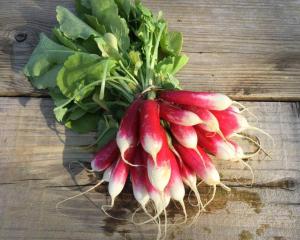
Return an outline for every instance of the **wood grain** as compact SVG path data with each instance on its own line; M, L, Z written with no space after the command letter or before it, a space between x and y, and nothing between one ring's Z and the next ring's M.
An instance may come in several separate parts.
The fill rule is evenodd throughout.
M170 28L183 32L184 38L184 50L190 57L189 65L179 74L183 87L189 89L224 92L236 99L257 100L300 100L300 0L271 0L252 1L243 0L218 1L190 0L186 1L172 0L145 0L145 4L156 12L161 8L169 22ZM44 95L45 93L34 90L22 75L21 71L37 42L39 32L48 32L55 24L55 6L60 4L73 9L72 0L62 1L28 0L22 1L13 0L9 1L0 1L0 96Z
M97 191L92 191L87 197L80 197L65 203L57 212L55 208L56 203L79 192L78 184L87 189L95 179L72 163L69 169L70 161L89 161L92 155L83 151L77 147L93 142L93 134L79 135L65 129L55 122L52 112L52 104L49 99L31 98L7 98L1 97L0 103L0 239L10 240L61 239L155 239L156 227L151 224L135 226L125 221L117 221L105 216L99 209L99 205L108 204L107 186L100 187ZM206 213L201 216L192 228L178 226L169 228L168 239L206 239L211 240L220 239L224 240L245 239L300 239L300 233L300 170L300 144L300 103L270 103L265 102L253 103L245 102L261 120L256 125L264 129L274 137L276 146L274 148L269 140L261 136L261 142L266 149L273 152L270 160L261 154L249 162L254 169L256 181L253 187L247 188L233 180L236 175L245 185L250 177L250 173L239 164L225 163L216 163L223 177L225 183L232 187L232 192L228 193L219 189L215 200ZM115 209L112 214L119 217L128 217L137 206L132 197L130 187L128 185L117 201ZM172 204L168 209L169 217L182 218L181 211ZM188 207L188 212L192 217L196 208ZM203 198L207 197L207 189L202 187ZM141 220L144 216L138 215L136 220Z

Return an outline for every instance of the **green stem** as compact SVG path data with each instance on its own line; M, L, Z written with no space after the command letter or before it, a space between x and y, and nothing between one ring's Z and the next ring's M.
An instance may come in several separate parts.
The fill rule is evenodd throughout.
M105 66L102 77L101 87L100 90L100 94L99 99L102 100L104 99L105 87L106 78L107 72L108 63L106 63Z
M151 54L153 38L153 33L151 33L150 36L150 41L147 47L146 52L146 86L148 85L152 85L151 72L151 67L150 63L151 59Z
M127 73L132 80L138 85L139 85L139 83L137 79L127 70L121 61L119 61L120 66L123 70L123 72L124 70L126 74Z
M162 36L163 30L164 30L166 25L164 24L162 24L162 26L160 28L159 34L158 34L155 45L153 53L153 56L151 64L151 69L154 69L155 64L157 63L158 53L159 44Z

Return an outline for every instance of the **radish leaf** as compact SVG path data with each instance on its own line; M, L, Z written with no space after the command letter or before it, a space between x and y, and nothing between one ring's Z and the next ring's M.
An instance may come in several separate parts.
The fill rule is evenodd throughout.
M57 15L57 19L60 25L60 29L65 35L66 36L74 40L79 38L87 40L90 36L97 36L100 34L97 32L92 28L72 13L67 9L61 6L56 7Z
M178 32L169 32L165 31L160 42L161 47L163 51L164 52L171 55L178 55L180 52L181 51L183 42L182 33Z
M107 59L103 59L96 55L93 54L77 53L72 56L68 58L63 67L59 73L57 77L57 84L64 95L70 98L74 98L78 101L82 99L90 93L96 86L92 86L84 89L85 85L93 83L95 81L99 80L101 75L105 68L105 65L108 64L108 72L114 65L114 61Z

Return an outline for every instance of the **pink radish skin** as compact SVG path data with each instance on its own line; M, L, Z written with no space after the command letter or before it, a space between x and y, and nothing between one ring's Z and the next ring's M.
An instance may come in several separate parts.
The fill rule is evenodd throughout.
M163 192L169 181L170 180L171 172L170 157L171 159L172 154L168 146L166 134L165 135L164 130L161 126L160 130L163 137L163 142L162 147L158 154L157 153L156 165L153 159L149 154L144 154L146 155L147 163L147 170L149 179L151 183L155 188L161 192Z
M156 164L156 160L158 152L161 150L163 142L163 138L161 128L159 114L159 106L157 102L153 100L146 100L141 104L140 113L140 141L142 146L145 151L151 155L153 159L155 164Z
M178 107L165 102L161 102L160 105L160 117L168 122L184 126L191 126L202 123L201 119L194 113L190 111L185 110Z
M183 163L178 162L178 164L180 168L180 172L183 182L192 189L191 185L196 187L197 183L197 179L196 174L192 171Z
M169 91L162 91L160 94L160 98L164 99L164 100L178 104L182 104L200 107L205 108L211 110L223 110L227 108L233 103L231 99L225 95L224 94L216 93L203 92L183 91L184 90L176 91L173 90Z
M230 110L220 111L212 111L212 112L218 120L220 127L220 129L225 137L230 138L234 133L238 133L250 127L245 117L238 113L229 109Z
M170 124L170 128L171 132L178 142L182 145L188 148L196 149L197 147L198 138L197 135L195 128L191 126L183 126L175 124Z
M144 167L145 163L143 159L143 155L141 146L138 146L138 148L136 152L133 160L133 164L137 165L137 167L130 167L130 178L132 183L133 193L135 198L141 205L144 210L146 208L145 207L150 198L147 190L145 185L144 185L146 174L147 176L146 168Z
M115 167L112 172L110 178L108 188L109 193L112 199L111 206L113 206L115 198L120 194L123 189L126 182L127 177L129 172L129 165L124 162L120 157Z
M100 172L104 170L111 165L112 162L118 158L119 154L119 150L115 140L113 140L108 143L101 149L97 152L94 158L91 163L91 166L93 171Z
M196 129L198 136L198 144L202 147L204 148L219 159L224 160L229 160L234 158L235 156L235 150L233 146L227 141L227 142L222 139L218 134L208 132L204 130L197 126L196 125Z
M220 178L219 174L208 155L199 147L198 148L198 152L192 149L186 148L179 144L175 143L174 146L181 156L183 161L189 168L193 169L200 178L206 183L211 186L215 186L219 184L220 184ZM200 152L201 156L198 156ZM204 160L204 165L202 160Z
M193 112L199 116L199 117L203 122L204 123L197 125L199 126L203 129L210 132L219 132L220 130L219 123L217 119L209 110L202 108L193 106L183 105L183 108Z
M138 110L140 106L142 100L138 99L137 99L130 105L121 121L119 129L116 137L116 141L121 153L121 156L123 160L127 161L124 156L126 151L131 147L135 147L138 141L138 128L137 128L139 120L138 117Z
M129 165L121 158L119 158L111 174L109 182L108 189L110 195L112 199L111 206L112 207L114 203L115 198L120 194L123 189L127 179L129 172ZM135 149L130 147L129 151L126 152L125 157L131 161L132 161L133 155L134 157Z

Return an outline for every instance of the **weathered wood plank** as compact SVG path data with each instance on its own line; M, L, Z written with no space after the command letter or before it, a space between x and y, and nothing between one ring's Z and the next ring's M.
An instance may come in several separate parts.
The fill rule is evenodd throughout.
M190 56L190 63L179 75L185 88L209 91L217 91L226 93L237 99L260 100L300 100L300 82L300 37L300 0L288 0L283 2L279 0L248 1L244 0L240 1L232 0L226 2L197 0L181 1L146 0L145 4L155 11L162 9L172 28L183 32L185 41L183 50ZM40 94L31 87L21 74L21 70L37 42L38 35L41 31L48 32L55 23L55 6L59 4L73 8L72 0L62 1L57 0L49 1L42 0L36 1L29 0L23 1L0 1L0 72L1 76L0 87L0 96L36 95Z
M81 185L92 183L93 178L84 172L80 172L76 166L71 165L72 171L77 174L72 181L69 166L70 161L90 159L91 155L78 150L79 145L91 143L93 139L92 134L80 135L70 132L55 122L52 112L52 105L50 99L22 98L0 98L0 239L10 240L21 239L124 239L151 239L155 237L156 227L150 224L139 227L124 221L116 221L104 215L97 207L109 203L106 186L100 187L97 192L93 191L89 194L90 201L84 197L79 197L64 204L58 213L55 208L56 203L79 192L74 180ZM191 229L182 226L170 227L168 239L231 239L300 239L300 233L300 174L299 150L300 126L299 103L244 103L250 107L260 107L251 109L257 114L260 121L257 125L271 134L275 138L276 148L262 136L262 143L265 148L272 152L272 159L265 158L262 154L249 162L255 171L256 183L252 188L246 188L233 181L233 176L249 179L250 175L248 171L238 164L222 163L217 163L226 183L232 187L232 193L227 193L219 189L215 201L209 208L207 213L202 215ZM128 186L120 197L112 214L119 217L126 217L137 207ZM169 216L183 217L173 204L168 210ZM191 217L196 208L187 207ZM137 219L141 219L140 214Z

